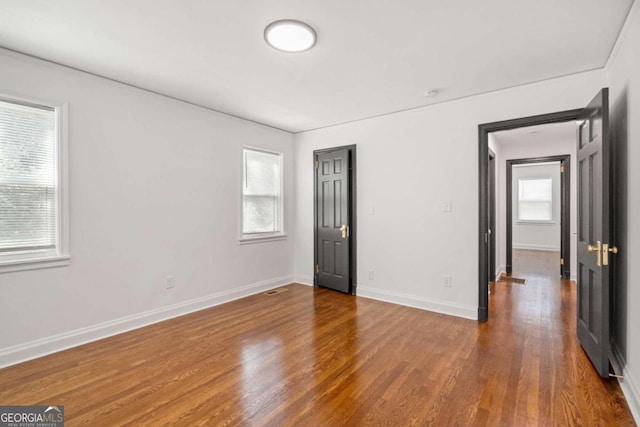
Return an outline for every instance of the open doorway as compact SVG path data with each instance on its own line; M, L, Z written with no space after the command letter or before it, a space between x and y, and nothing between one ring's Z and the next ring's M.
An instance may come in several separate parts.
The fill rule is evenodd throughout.
M480 125L479 129L480 153L479 159L480 225L480 277L478 319L485 322L488 318L488 285L483 285L489 275L488 245L489 239L488 226L492 210L496 216L496 228L491 233L495 235L497 252L495 269L499 277L501 271L507 273L507 251L506 247L507 227L506 160L541 158L552 156L569 155L575 151L575 124L583 110L572 110ZM496 204L490 207L489 186L489 151L495 155L496 169ZM553 144L558 138L547 138L555 131L561 132L562 129L574 150L567 151L566 147L559 148ZM513 140L505 141L509 137L513 137ZM550 125L558 125L556 129Z
M528 275L547 276L553 280L559 277L566 279L576 278L571 266L576 266L575 257L577 219L576 212L575 168L570 164L576 159L576 126L574 121L528 126L489 133L489 151L499 159L494 178L489 165L490 182L494 179L503 190L492 205L499 225L493 227L497 236L496 282L524 283Z
M556 123L522 127L489 134L489 146L499 160L495 179L503 190L494 205L498 221L497 230L497 251L496 270L499 275L520 272L558 275L566 279L575 279L575 265L577 220L576 215L577 196L575 171L576 133L575 120ZM538 259L538 264L530 261Z
M571 168L571 158L575 159L574 123L570 122L538 127L543 143L531 147L543 153L564 151L571 154L520 159L506 159L506 216L505 238L502 242L501 253L506 254L506 261L502 270L507 275L515 271L561 277L565 279L576 278L571 266L576 266L576 234L577 224L576 207L575 168ZM528 140L521 140L519 149L526 154ZM511 146L511 157L519 157L519 153ZM530 262L537 258L539 263Z
M570 209L570 155L539 158L531 158L506 161L506 254L506 274L517 272L522 274L555 275L569 278L571 269L570 242L570 224L575 228L576 220L568 221ZM558 140L559 145L565 141Z
M488 270L488 256L487 232L489 228L489 208L488 186L490 137L492 133L534 126L572 122L576 131L573 139L576 144L575 157L577 176L576 182L578 191L576 241L576 282L564 280L562 289L578 291L570 298L575 302L577 322L576 334L579 341L599 375L605 378L609 377L609 337L611 332L609 323L611 283L615 275L615 264L612 260L618 252L611 226L611 186L613 170L611 166L611 147L609 127L608 89L603 87L583 109L567 111L479 125L479 289L478 319L485 322L489 317L489 286L486 281ZM524 308L523 316L530 315L528 301L525 294L516 309ZM543 294L550 289L559 289L551 283L552 287L537 286L538 291ZM558 308L564 306L556 300L546 302ZM507 286L505 295L514 288ZM555 310L555 316L562 316L561 312ZM560 280L560 275L555 275L556 280Z

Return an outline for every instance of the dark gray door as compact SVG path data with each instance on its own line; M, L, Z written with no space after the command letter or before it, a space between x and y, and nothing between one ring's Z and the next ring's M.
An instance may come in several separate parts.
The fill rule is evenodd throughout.
M351 293L350 268L350 241L349 194L350 188L349 175L350 159L348 149L342 149L334 151L317 154L316 172L317 176L316 183L317 234L316 241L317 263L316 267L317 285L346 293Z
M609 184L609 153L608 90L604 88L583 111L578 121L577 143L578 183L578 225L577 316L577 336L583 348L601 377L609 377L609 299L610 249L609 209L610 205Z

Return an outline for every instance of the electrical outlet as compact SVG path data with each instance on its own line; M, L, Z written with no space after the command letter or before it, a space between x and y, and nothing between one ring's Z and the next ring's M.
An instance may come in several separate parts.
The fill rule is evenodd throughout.
M450 275L444 275L443 278L443 286L446 287L451 287L452 285L452 279Z
M370 280L374 280L374 271L369 271L368 274L368 279Z
M166 279L165 283L166 289L171 289L175 287L175 277L173 276L167 276Z

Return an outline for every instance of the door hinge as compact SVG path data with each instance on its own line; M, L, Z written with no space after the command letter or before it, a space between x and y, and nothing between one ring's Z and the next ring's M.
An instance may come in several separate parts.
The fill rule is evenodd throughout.
M320 270L319 271L319 266L317 263L316 268L316 274L319 274Z
M560 265L564 265L564 260L562 257L560 260Z
M319 167L319 161L316 161L315 164L315 168L318 169Z
M565 169L563 165L561 165L560 168L560 173L564 173Z

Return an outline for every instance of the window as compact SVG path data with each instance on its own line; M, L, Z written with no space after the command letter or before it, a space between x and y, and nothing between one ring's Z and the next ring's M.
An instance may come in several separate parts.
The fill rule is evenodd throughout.
M283 235L282 164L282 154L247 148L243 148L243 179L242 202L242 239L258 239Z
M39 104L16 99L0 98L0 219L0 272L67 264L66 231L66 208L62 202L64 195L64 156L66 148L63 144L60 118L62 107Z
M518 179L518 221L547 222L552 221L552 178L537 178L533 179L527 178Z

